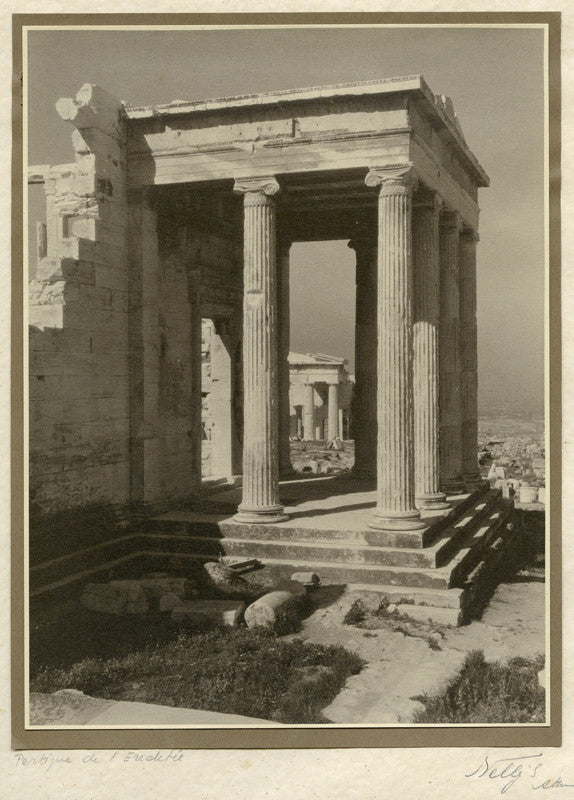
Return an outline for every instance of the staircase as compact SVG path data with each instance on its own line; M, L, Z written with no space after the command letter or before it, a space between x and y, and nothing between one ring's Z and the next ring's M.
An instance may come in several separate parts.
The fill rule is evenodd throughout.
M305 527L294 522L256 525L236 522L230 515L234 509L223 504L203 504L202 509L154 517L140 523L136 530L98 545L33 567L30 574L31 599L60 593L63 588L74 593L86 582L112 573L116 576L138 575L150 570L182 570L193 562L204 562L226 557L256 558L263 568L243 577L256 581L265 573L265 582L287 578L297 571L313 571L319 575L323 584L345 585L349 590L376 592L387 596L405 615L425 620L429 618L441 623L455 625L476 614L499 561L512 543L513 535L507 525L514 505L485 483L473 494L456 499L450 512L443 516L429 518L427 528L417 531L386 532L351 526L334 528Z
M318 574L323 584L345 584L349 590L375 591L386 595L391 602L410 606L414 616L421 618L428 616L446 624L457 624L470 616L492 574L492 569L512 540L512 533L506 526L513 509L512 502L502 499L501 493L485 484L474 493L460 500L448 515L431 521L428 528L421 531L385 532L368 529L323 529L282 524L252 525L199 513L194 519L150 519L140 531L146 543L145 556L156 569L166 565L175 557L181 564L187 560L206 561L228 556L256 559L263 565L266 575L277 579L288 578L295 572L312 571ZM259 573L253 572L249 577L256 581Z

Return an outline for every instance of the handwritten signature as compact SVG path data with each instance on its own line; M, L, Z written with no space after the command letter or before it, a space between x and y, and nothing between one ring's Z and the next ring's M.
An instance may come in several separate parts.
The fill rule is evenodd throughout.
M496 781L498 785L502 784L499 793L504 794L519 781L523 783L529 779L532 790L542 790L568 788L574 788L574 783L565 783L561 776L552 777L541 780L540 772L543 768L543 762L538 760L542 757L542 753L537 754L490 760L487 755L473 772L464 775L468 778L473 777Z

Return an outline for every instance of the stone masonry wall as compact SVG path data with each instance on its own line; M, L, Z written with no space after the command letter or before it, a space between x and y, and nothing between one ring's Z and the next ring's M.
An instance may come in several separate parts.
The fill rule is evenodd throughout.
M197 197L184 207L148 189L127 192L125 125L121 103L96 87L85 85L74 99L59 100L59 115L74 125L75 163L51 167L45 175L47 222L35 277L29 286L30 358L30 489L32 514L39 518L65 512L183 499L195 491L201 476L201 317L224 321L236 361L239 353L242 285L242 242L235 229L221 226L221 217L209 204L209 198ZM231 391L234 402L239 405L236 373Z
M125 130L119 101L95 87L84 85L75 100L65 99L58 102L59 115L76 126L72 136L76 157L75 163L50 168L45 179L47 210L47 232L45 250L41 252L36 275L30 284L29 322L30 326L29 390L30 407L30 489L32 514L49 514L68 508L90 507L101 504L121 505L129 501L128 393L128 297L125 236L126 224L126 163Z

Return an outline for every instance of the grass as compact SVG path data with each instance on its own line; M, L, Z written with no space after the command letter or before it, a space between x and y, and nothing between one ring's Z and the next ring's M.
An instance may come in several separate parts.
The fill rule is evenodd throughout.
M38 668L29 688L34 692L52 692L70 687L101 698L152 703L170 706L195 708L249 716L285 723L326 723L321 710L333 700L349 676L360 671L363 663L360 658L341 647L306 644L300 640L283 641L273 634L221 627L205 631L181 633L171 641L134 650L116 659L85 658L66 668L49 666Z
M415 714L413 722L421 724L492 723L543 723L545 719L545 693L538 683L537 673L544 667L544 656L528 659L516 656L503 665L499 662L487 662L482 651L472 651L467 657L459 674L451 681L443 694L431 697L424 695L416 698L426 707Z

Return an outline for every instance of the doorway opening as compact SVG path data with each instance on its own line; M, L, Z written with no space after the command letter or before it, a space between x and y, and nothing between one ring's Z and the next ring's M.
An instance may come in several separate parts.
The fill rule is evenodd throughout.
M355 349L355 254L347 245L347 240L293 243L290 254L290 303L289 390L291 463L297 472L332 474L349 471L354 464L354 443L352 437L352 419Z

